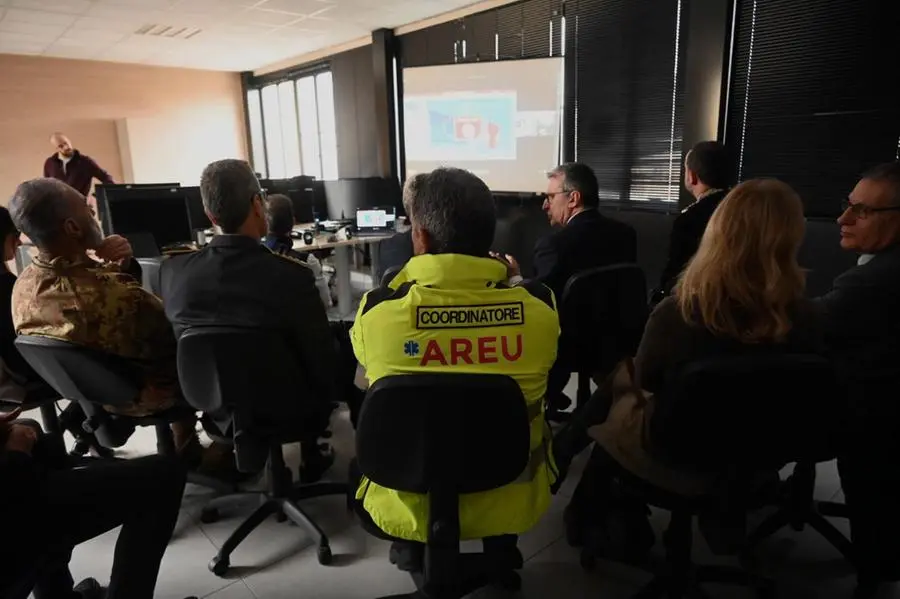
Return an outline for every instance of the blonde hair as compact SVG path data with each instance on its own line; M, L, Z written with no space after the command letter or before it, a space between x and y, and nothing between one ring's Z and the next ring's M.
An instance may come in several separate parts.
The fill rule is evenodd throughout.
M791 310L804 294L805 276L797 261L797 254L805 229L802 203L798 195L789 185L774 179L755 179L740 184L729 193L711 217L697 252L677 283L675 292L681 313L686 322L697 324L713 332L746 343L782 341L792 327Z

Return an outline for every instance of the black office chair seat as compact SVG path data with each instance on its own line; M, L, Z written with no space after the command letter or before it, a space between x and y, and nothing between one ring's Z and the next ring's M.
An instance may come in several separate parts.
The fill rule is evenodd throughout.
M294 352L279 334L255 329L212 326L191 328L183 333L178 341L177 357L179 378L186 399L194 408L205 412L214 436L234 444L236 461L239 471L251 473L267 468L269 487L263 491L250 493L260 499L260 506L238 526L221 547L208 566L215 575L224 575L230 567L231 554L243 540L270 516L275 515L279 521L290 520L311 535L317 542L319 564L330 565L333 557L328 538L323 530L298 504L303 500L330 495L347 495L346 483L322 482L308 484L301 480L296 483L285 463L282 444L308 440L302 427L304 414L302 402L310 387L297 366ZM216 498L204 509L200 519L208 522L218 518L218 505L233 499L235 494Z
M398 598L459 599L484 586L495 584L509 590L519 590L521 580L507 556L487 553L460 554L459 495L492 490L513 482L525 470L529 460L530 429L526 405L519 386L512 378L494 375L449 374L386 376L371 386L361 409L356 435L359 470L371 481L385 488L427 495L429 503L429 518L422 571L410 572L418 590L412 595L393 595ZM374 531L381 539L387 536Z

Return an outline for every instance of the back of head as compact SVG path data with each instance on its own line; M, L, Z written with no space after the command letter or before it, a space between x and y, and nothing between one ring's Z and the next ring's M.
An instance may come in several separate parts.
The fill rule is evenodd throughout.
M802 203L795 191L785 183L772 179L757 179L745 182L734 188L718 207L710 220L698 250L683 274L676 288L677 300L685 320L705 327L713 333L747 343L782 341L792 327L791 311L804 294L805 276L797 261L797 253L803 238L805 226Z
M599 186L597 178L592 168L583 163L571 162L560 165L548 173L548 178L559 178L562 185L562 191L577 191L581 195L583 208L596 208L599 204Z
M293 207L290 198L282 194L274 194L268 197L266 209L266 215L268 234L279 237L284 237L290 234L294 224L294 220Z
M239 230L250 214L254 197L261 193L259 182L250 166L246 161L234 159L224 159L209 164L204 170L201 176L200 188L204 208L213 221L227 234L234 234Z
M704 141L696 144L688 153L685 163L686 168L693 172L702 183L712 189L727 189L733 185L734 179L734 167L728 150L721 143L714 141Z
M487 258L493 240L496 223L496 213L492 194L484 182L472 173L458 168L438 168L430 173L416 176L407 183L404 196L408 215L413 225L414 241L417 230L424 231L428 253L436 254L455 253Z
M26 235L41 250L46 252L63 236L65 220L79 217L73 211L76 199L85 200L77 191L60 181L49 178L41 178L24 182L18 186L8 204L9 212L16 227ZM90 223L82 222L86 227ZM92 229L89 234L95 234Z

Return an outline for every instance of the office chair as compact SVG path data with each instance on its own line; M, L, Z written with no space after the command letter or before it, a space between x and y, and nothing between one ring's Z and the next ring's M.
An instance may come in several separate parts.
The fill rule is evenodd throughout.
M385 287L389 285L390 283L402 269L404 265L397 265L386 269L383 274L380 281L380 286Z
M577 373L578 379L576 407L585 406L591 395L591 376L598 373L607 374L624 358L635 354L643 332L647 317L645 275L637 264L617 264L586 270L575 274L566 283L559 305L561 333L557 363Z
M124 445L137 426L152 426L156 429L158 453L165 455L174 455L175 446L170 424L185 416L185 409L176 408L149 417L135 417L115 415L104 410L102 406L130 405L140 393L142 376L137 366L120 357L62 340L47 337L19 335L14 344L31 366L60 396L79 403L87 417L83 425L84 430L95 435L100 445L112 449Z
M258 472L267 466L269 487L258 494L263 502L227 539L208 566L215 575L224 575L230 567L230 555L246 537L271 515L285 516L318 540L318 561L324 565L331 564L332 554L327 536L318 525L295 503L309 498L347 494L347 485L342 483L293 483L291 471L285 466L282 444L307 440L312 433L304 430L303 425L307 412L304 403L315 399L306 397L309 386L294 357L295 353L278 334L260 330L225 327L195 327L184 332L178 342L178 372L185 398L195 408L204 412L214 424L215 432L207 427L207 432L219 439L233 442L238 469L243 472ZM215 511L209 511L201 518L208 520L215 517Z
M509 568L509 557L486 554L460 554L459 496L498 488L517 480L529 462L529 421L526 405L520 389L511 378L495 375L453 374L386 376L371 387L361 410L356 437L358 466L361 473L373 482L386 488L427 495L429 504L428 538L424 553L424 569L412 575L419 592L408 595L393 595L393 599L422 597L434 599L458 599L486 585L498 584L509 590L518 590L521 584L518 574ZM385 540L391 537L366 525L367 517L361 514L365 529Z
M654 410L646 426L653 457L671 467L706 473L718 480L713 491L703 496L690 498L674 494L620 468L617 479L646 503L671 511L671 521L663 539L668 570L658 575L634 597L642 599L657 597L684 597L695 591L703 596L699 585L706 583L729 584L753 587L763 598L775 595L772 582L740 568L720 565L694 565L691 559L693 517L714 511L744 517L747 512L766 503L765 491L754 486L758 473L776 472L790 462L804 463L818 459L831 445L842 397L835 393L834 374L830 363L819 356L783 354L759 348L752 351L723 355L688 363L670 374L666 387L654 396Z

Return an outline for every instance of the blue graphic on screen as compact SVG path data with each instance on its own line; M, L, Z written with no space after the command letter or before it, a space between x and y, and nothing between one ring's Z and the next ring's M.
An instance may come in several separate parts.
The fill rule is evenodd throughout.
M490 93L427 97L417 97L406 99L405 106L408 117L406 134L408 158L414 160L511 160L516 158L516 140L515 123L517 110L515 93Z

